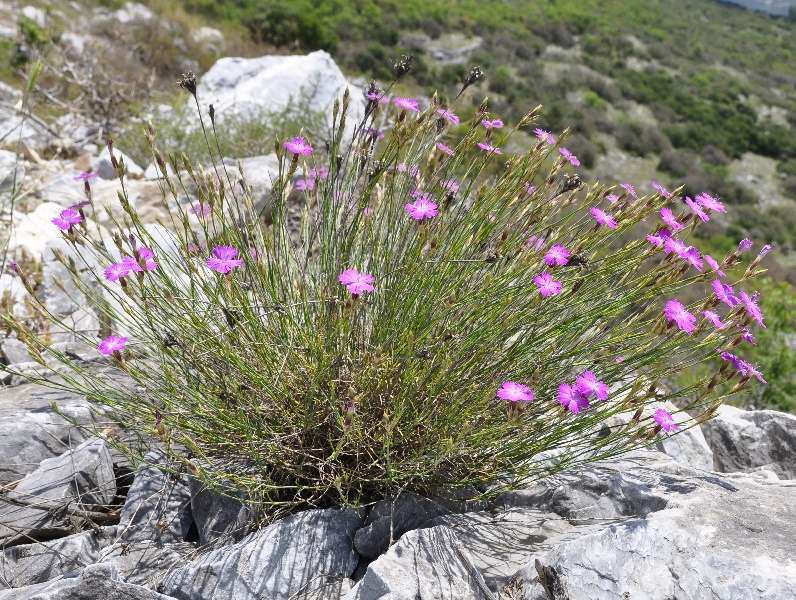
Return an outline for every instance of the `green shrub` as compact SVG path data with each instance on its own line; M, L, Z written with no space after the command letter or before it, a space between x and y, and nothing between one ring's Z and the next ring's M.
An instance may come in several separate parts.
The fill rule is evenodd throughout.
M599 185L583 189L557 146L540 141L525 156L498 155L508 128L485 129L486 106L478 111L457 144L446 138L436 102L421 114L376 104L352 140L343 136L340 112L330 144L297 138L278 146L279 172L264 213L217 167L203 174L186 159L169 158L180 179L164 183L174 236L170 242L153 239L128 201L120 167L120 200L126 213L113 244L87 243L86 219L61 227L78 257L63 260L81 290L116 333L100 344L116 373L93 373L54 348L47 354L67 368L62 380L45 383L84 392L101 412L145 440L158 439L195 475L215 484L240 488L271 508L359 502L403 488L430 494L441 487L497 491L536 477L656 442L669 422L657 407L661 400L691 396L687 410L674 416L682 429L710 417L725 397L747 388L751 375L733 370L728 363L682 389L659 389L658 382L734 346L739 335L733 326L718 330L675 301L685 286L709 283L715 273L691 270L688 262L645 241L628 239L629 232L675 199L659 194L643 198ZM45 345L26 324L4 316L43 364ZM392 126L381 143L366 131L387 116ZM185 210L177 190L198 189L194 214ZM726 318L729 322L748 322L752 305L736 307ZM596 435L602 424L620 413L627 417L607 435ZM689 307L695 314L719 303L709 293ZM678 223L690 232L701 222L691 214L677 214ZM114 439L121 450L136 456L143 448ZM731 273L739 257L735 251L721 265ZM452 156L438 148L440 138L454 145ZM755 261L739 277L741 282L757 273ZM304 194L295 194L295 176L302 176ZM720 396L713 392L730 380L734 384ZM81 210L91 215L91 193ZM532 112L519 125L533 124Z

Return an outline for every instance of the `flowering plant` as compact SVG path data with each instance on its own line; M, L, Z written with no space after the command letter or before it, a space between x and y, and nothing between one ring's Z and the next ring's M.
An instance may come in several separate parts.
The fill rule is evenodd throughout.
M153 238L126 198L122 164L118 169L125 218L112 244L89 245L68 214L55 223L81 255L99 252L91 285L73 264L76 285L97 305L114 333L98 347L124 377L97 376L57 350L52 355L74 371L57 384L82 391L112 418L137 431L160 438L172 454L205 480L241 487L272 507L359 501L403 487L426 492L443 487L491 485L493 491L587 461L617 455L709 418L724 399L716 391L741 392L758 372L729 353L761 315L755 297L740 297L719 277L731 276L746 245L707 270L687 236L722 205L715 197L697 197L698 211L655 183L657 192L641 197L630 184L585 186L571 170L578 160L547 132L537 128L538 142L524 155L504 155L500 147L511 132L535 123L536 109L502 137L494 135L504 125L482 106L468 125L435 98L423 113L411 98L383 104L384 93L372 84L364 120L346 137L347 95L334 112L334 137L325 145L302 135L276 147L280 168L270 196L271 219L266 222L251 199L233 187L222 167L205 176L170 156L177 178L170 176L159 151L153 148L173 215L171 243ZM692 364L709 362L720 351L724 364L683 389L666 389L658 383ZM707 294L692 305L682 305L677 292L697 283ZM178 199L186 177L200 190L187 210ZM673 415L660 403L682 397L691 400ZM300 167L313 183L292 193ZM735 281L752 278L759 270L756 258ZM605 435L600 425L618 415L620 424ZM41 341L15 324L39 353ZM457 139L446 132L455 123L467 131ZM300 224L288 217L298 195ZM120 448L134 455L140 448L119 442ZM554 451L557 460L539 460Z

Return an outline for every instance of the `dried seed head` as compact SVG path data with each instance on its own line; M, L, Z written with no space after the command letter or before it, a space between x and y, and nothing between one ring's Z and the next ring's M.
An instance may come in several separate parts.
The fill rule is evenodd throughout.
M196 99L197 87L196 76L194 72L190 71L189 72L182 74L176 83L178 85L182 88L188 91Z
M484 74L480 67L477 66L472 68L469 74L464 77L463 84L463 90L484 78Z
M402 55L401 59L395 62L393 66L394 71L396 80L403 76L412 68L413 55L406 56Z

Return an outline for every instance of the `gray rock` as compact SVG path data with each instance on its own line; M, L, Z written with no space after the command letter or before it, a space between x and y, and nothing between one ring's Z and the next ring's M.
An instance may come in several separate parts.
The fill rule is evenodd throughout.
M0 542L10 545L32 539L46 538L69 533L73 526L68 517L71 509L91 509L109 504L113 499L116 489L112 458L106 442L96 437L86 441L75 449L67 452L58 457L44 460L36 471L28 475L6 496L7 500L0 500Z
M171 600L168 596L153 591L141 586L126 583L121 581L115 567L111 564L99 564L86 567L79 576L63 578L53 582L4 591L0 591L0 600Z
M98 173L102 179L113 180L117 178L111 161L110 154L106 146L97 158L92 159L92 167L94 172ZM143 176L144 172L142 168L135 163L131 158L119 150L114 148L114 154L118 162L123 160L125 165L128 177L138 177Z
M8 362L8 365L13 365L18 363L27 362L31 359L27 350L27 345L15 338L9 338L0 341L0 349Z
M464 514L452 514L438 517L433 520L433 526L445 526L451 529L468 552L490 589L496 590L527 562L527 552L552 536L571 531L574 527L565 519L553 513L532 508L518 507L505 510L499 509L488 511L481 511Z
M61 576L82 571L85 567L99 561L104 549L113 542L116 532L116 526L99 529L98 533L88 531L56 540L17 546L5 550L0 557L0 590L9 587L16 588L46 582Z
M159 540L142 540L127 543L117 540L115 544L104 552L100 563L104 564L109 563L113 564L120 577L126 582L153 588L166 577L168 573L188 563L196 554L197 549L195 545L183 542L163 543Z
M432 526L432 522L436 517L449 513L448 509L440 504L412 493L404 493L394 499L388 499L377 503L369 513L362 528L357 531L354 540L356 550L362 555L368 558L376 558L389 549L391 541L395 542L408 531Z
M725 404L719 409L717 417L702 424L703 428L713 450L715 470L721 472L751 471L762 467L775 472L780 479L796 479L796 416L790 414L767 410L753 411L745 411Z
M650 600L676 600L708 597L727 600L796 598L796 563L792 562L796 533L796 482L770 482L747 475L724 476L690 468L651 453L635 453L623 459L603 462L579 471L555 476L544 484L553 494L537 496L541 503L558 509L558 513L566 516L575 527L529 549L527 564L516 574L527 582L525 600L544 600L546 596L539 585L527 585L536 577L535 560L552 567L564 577L572 598L588 598L592 600L614 600L626 597Z
M191 513L197 528L201 545L221 541L227 543L240 540L248 532L253 520L252 509L243 496L231 491L223 494L194 478L189 478L189 490L191 501Z
M345 596L346 600L495 600L467 552L449 527L439 526L409 532L385 554L370 564L362 580Z
M350 577L357 565L359 558L352 545L353 534L361 524L361 517L354 511L347 508L305 511L288 517L264 529L250 535L237 544L217 549L168 575L162 584L164 592L182 600L194 600L198 598L224 598L230 600L287 600L300 592L306 594L329 583Z
M51 404L55 403L60 411L79 425L93 425L95 417L86 398L78 395L33 384L26 384L11 388L0 387L0 463L0 486L17 480L34 471L43 460L57 456L83 442L87 436L80 428L71 425L54 411Z
M120 543L130 544L142 540L155 540L161 543L184 542L193 522L191 511L191 495L188 485L181 476L174 476L161 470L158 465L168 466L167 460L163 452L155 451L144 456L144 462L138 468L120 515Z

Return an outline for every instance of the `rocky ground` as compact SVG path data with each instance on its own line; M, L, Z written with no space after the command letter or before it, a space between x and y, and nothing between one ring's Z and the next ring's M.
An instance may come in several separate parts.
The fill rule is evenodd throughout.
M131 470L103 438L85 438L78 426L94 419L84 398L13 379L0 390L0 547L0 600L89 599L319 599L572 599L781 599L796 597L796 563L793 558L796 523L796 416L770 411L746 411L724 406L715 419L661 443L657 447L554 476L488 501L459 503L405 494L362 509L306 510L251 531L252 513L247 504L209 490L173 466L155 449L145 463ZM539 580L538 561L560 590L549 597ZM84 354L84 366L103 369L100 355ZM53 410L53 405L75 422L71 425Z

